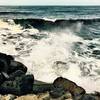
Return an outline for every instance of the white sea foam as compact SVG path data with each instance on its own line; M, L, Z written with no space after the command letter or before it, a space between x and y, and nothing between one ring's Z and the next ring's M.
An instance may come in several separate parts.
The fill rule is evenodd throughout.
M0 52L1 52L14 55L16 59L17 60L18 60L25 64L28 68L28 73L30 73L34 74L35 78L35 79L47 82L53 82L55 78L59 77L57 76L62 76L71 80L75 82L79 85L86 89L87 92L100 91L99 84L100 86L100 76L99 72L100 68L100 60L97 59L93 57L89 57L85 55L81 56L78 55L78 52L74 51L73 48L74 43L78 42L82 42L82 50L87 50L86 45L90 42L86 40L84 40L73 33L73 31L67 28L63 31L59 31L59 29L57 33L57 29L55 32L38 32L40 31L34 28L28 29L21 29L23 28L19 25L11 24L12 23L3 22L1 19L0 21ZM33 39L35 38L31 36L33 35L37 35L40 34L44 34L45 37L41 39ZM82 25L78 24L77 28L81 28L81 26ZM95 41L90 41L92 42L99 41L97 40L93 40Z

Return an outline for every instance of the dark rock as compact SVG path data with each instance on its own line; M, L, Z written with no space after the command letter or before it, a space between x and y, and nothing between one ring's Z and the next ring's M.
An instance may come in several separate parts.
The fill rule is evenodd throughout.
M7 73L9 66L12 60L14 60L14 59L11 55L7 55L3 53L0 53L0 72L4 72Z
M100 55L100 50L94 50L92 53L92 54L99 55Z
M58 88L62 88L63 86L63 90L64 88L67 92L67 90L72 91L75 87L76 89L76 84L73 82L67 79L60 77L58 77L53 83L54 87Z
M45 92L53 90L54 86L51 84L34 84L33 87L33 93L37 94L38 93L45 93Z
M4 63L7 63L3 60L0 60L0 72L5 72L5 65L8 65Z
M23 76L20 82L22 82L20 84L21 94L25 94L32 93L33 89L34 80L34 76L32 75L27 75Z
M53 98L58 98L62 96L67 92L63 90L65 89L61 88L55 88L51 91L50 92L50 96Z
M84 89L78 86L77 85L77 84L67 79L60 77L56 79L53 84L54 86L54 87L58 88L62 88L66 91L69 91L72 95L75 100L79 100L82 96L83 95L86 93Z
M72 94L74 100L80 100L86 92L85 91L82 87L77 86Z
M7 55L2 53L0 53L0 93L3 94L10 94L21 95L29 93L31 93L33 90L34 76L32 75L25 75L27 71L27 67L23 64L17 61L14 61L14 59L11 55Z
M7 55L3 53L0 53L0 74L1 72L3 76L7 79L9 79L9 75L17 71L18 70L22 71L24 74L27 72L27 67L21 63L16 61L14 61L14 57L10 55ZM17 74L18 74L18 73L17 72Z
M20 70L24 72L25 74L27 71L27 67L23 64L17 61L11 61L10 66L9 64L8 74L10 74L17 71L18 70Z
M81 100L100 100L95 96L94 96L91 94L85 94L82 98Z
M20 77L26 74L24 73L26 72L20 71L22 70L17 70L17 71L9 75L9 78L6 80L15 80L17 78L15 77Z
M5 95L5 94L9 94L20 95L20 91L18 89L11 87L0 87L0 94Z
M0 94L8 94L21 95L27 94L32 92L34 80L34 76L32 75L23 75L19 77L14 78L16 79L14 80L7 80L3 83L1 84L0 89Z
M20 95L21 94L20 90L20 86L19 86L21 78L22 77L16 77L16 79L12 81L13 80L7 80L1 84L0 89L0 94L4 94L2 95L9 94Z
M0 86L6 79L2 73L0 73Z
M11 60L14 60L14 57L10 55L7 55L3 53L0 53L0 60L5 60L3 61L7 62L8 66L10 64Z
M100 97L100 92L95 91L94 95Z

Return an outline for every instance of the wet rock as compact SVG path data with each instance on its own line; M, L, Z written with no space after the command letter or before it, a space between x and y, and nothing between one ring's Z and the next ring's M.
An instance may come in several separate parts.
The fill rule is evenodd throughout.
M7 62L7 64L10 64L11 60L14 60L14 57L10 55L7 55L3 53L0 53L0 60L3 60Z
M2 73L0 73L0 86L6 79Z
M72 96L70 92L68 92L64 93L61 97L54 99L54 98L51 100L73 100Z
M24 75L21 80L20 83L21 81L20 85L21 93L24 94L32 93L33 91L34 77L33 75Z
M33 87L33 93L37 94L38 93L44 93L48 91L50 91L54 88L52 84L34 84Z
M9 94L20 95L20 91L16 88L13 88L12 85L9 87L9 84L11 84L11 82L9 82L8 87L4 86L3 87L4 83L1 87L0 85L0 94L4 95ZM6 83L5 82L5 84L6 84Z
M9 66L11 62L11 60L15 60L14 59L11 55L7 55L3 53L0 53L0 72L4 72L7 73Z
M79 100L82 96L83 95L85 94L85 90L82 88L78 86L77 85L77 84L67 79L60 77L56 79L53 84L54 86L54 87L58 88L62 88L66 91L69 91L72 95L75 100Z
M11 62L11 60L15 60L14 59L11 55L7 55L3 53L0 53L0 73L4 76L2 80L1 78L1 81L4 79L8 79L9 77L8 72L9 66ZM1 82L1 83L2 83L3 82Z
M11 61L10 66L9 64L8 74L10 74L17 71L18 70L20 70L24 72L25 74L27 71L27 67L23 64L17 61Z
M25 74L27 71L27 67L23 64L17 61L14 61L14 57L10 55L7 55L3 53L0 53L0 72L4 72L8 74L8 75L18 70L20 70L24 72Z
M20 77L26 74L24 73L26 72L20 71L22 70L17 70L17 71L9 75L9 78L6 80L15 80L17 78L15 77Z
M51 91L50 92L50 96L53 98L58 98L62 96L67 92L63 90L65 89L61 88L55 88Z
M82 98L81 100L100 100L100 98L97 97L91 94L85 94Z
M86 92L85 91L82 87L77 86L74 90L74 93L72 93L73 99L76 100L80 100Z
M8 94L21 95L27 94L32 92L33 87L34 77L33 75L22 75L24 76L16 77L15 76L15 80L7 80L3 83L1 84L0 89L0 94Z

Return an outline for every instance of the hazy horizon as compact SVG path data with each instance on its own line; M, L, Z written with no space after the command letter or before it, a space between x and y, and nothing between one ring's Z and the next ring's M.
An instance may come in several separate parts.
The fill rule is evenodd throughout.
M18 4L20 5L0 5L1 6L100 6L100 5L44 5L46 4L42 5L24 5Z
M19 5L24 6L24 5L29 6L39 6L37 5L41 6L39 5L44 6L49 5L52 6L56 5L55 6L57 5L62 6L79 6L79 5L83 6L87 5L85 6L93 6L97 5L100 6L100 0L58 0L60 1L56 0L55 1L53 0L34 0L36 1L30 0L19 0L21 1L15 0L4 0L0 1L0 6L17 6L15 5L21 6Z

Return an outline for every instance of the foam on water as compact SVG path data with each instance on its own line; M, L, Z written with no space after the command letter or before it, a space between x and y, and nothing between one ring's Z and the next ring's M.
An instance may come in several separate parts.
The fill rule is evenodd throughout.
M40 80L46 82L53 82L55 78L59 77L57 76L62 76L71 80L75 82L79 85L86 89L87 92L100 91L100 86L99 88L100 82L100 60L95 58L96 57L89 57L88 54L86 55L79 56L79 52L78 52L73 49L75 44L76 43L81 42L84 44L81 44L81 49L84 51L88 51L87 46L90 42L89 40L85 40L82 38L76 35L72 30L67 28L62 31L57 29L56 31L48 32L47 31L39 32L40 31L34 28L28 29L23 29L20 25L16 25L12 22L14 21L6 22L0 20L0 52L11 54L14 56L15 56L16 60L20 61L25 64L28 68L28 73L30 73L34 74L35 78L35 79ZM35 35L40 37L42 33L43 37L37 39L33 37ZM78 29L81 29L81 24L78 24ZM96 42L99 40L95 40L95 39L91 42Z

